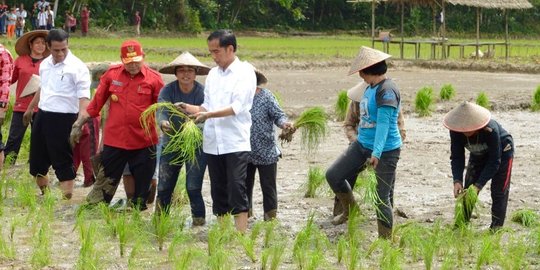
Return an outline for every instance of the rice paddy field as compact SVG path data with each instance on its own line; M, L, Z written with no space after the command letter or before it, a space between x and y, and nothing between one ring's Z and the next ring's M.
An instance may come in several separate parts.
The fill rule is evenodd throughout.
M250 219L248 232L243 235L236 233L229 218L220 224L212 215L208 175L204 181L203 192L207 213L207 225L200 227L191 227L191 218L182 175L175 192L175 203L170 216L157 216L151 208L143 212L118 210L105 206L88 209L79 208L90 188L83 188L81 174L73 200L61 201L57 186L45 196L40 196L28 172L28 137L24 143L15 166L5 166L0 173L0 269L536 269L540 268L540 228L538 216L540 207L538 177L540 173L540 146L538 112L531 111L533 95L540 84L539 74L470 71L465 67L460 70L424 69L394 62L388 74L400 87L405 115L407 134L398 165L394 198L394 237L390 240L377 240L375 211L365 197L369 187L366 178L360 178L355 193L361 209L350 217L348 224L336 226L331 225L333 198L324 178L324 171L346 149L348 142L342 129L337 103L340 92L358 83L358 76L346 76L350 61L361 45L370 45L368 38L340 37L316 38L239 37L239 56L260 64L269 82L266 86L280 97L285 112L294 120L307 108L320 107L329 115L327 134L310 152L302 146L300 134L295 134L291 142L280 145L284 157L278 162L278 220L263 223L262 196L257 184L254 193L254 217ZM470 224L455 228L454 223L455 200L453 196L449 154L449 134L441 123L444 114L464 99L474 101L484 92L495 117L513 136L515 141L515 157L507 216L505 227L496 233L489 232L491 200L489 183L481 192ZM206 52L205 37L171 39L141 38L149 63L166 64L184 50L195 52L205 63L212 64ZM121 39L74 38L69 41L73 52L87 62L117 61ZM428 113L419 113L415 100L419 91L431 87L432 97L423 111ZM516 64L530 64L535 55L511 60ZM441 88L449 89L450 84L454 95L446 94L444 102L439 95ZM126 197L121 185L114 200ZM317 65L296 65L294 61L312 63L333 63ZM2 126L3 136L7 138L8 124ZM265 58L276 65L264 65Z

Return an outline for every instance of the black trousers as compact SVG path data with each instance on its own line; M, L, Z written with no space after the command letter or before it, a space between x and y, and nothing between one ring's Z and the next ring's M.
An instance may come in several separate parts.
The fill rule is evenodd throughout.
M263 204L264 214L272 210L277 210L277 204L278 206L277 197L276 179L277 171L277 162L269 165L255 165L250 162L247 166L247 170L246 185L249 204L249 208L252 209L252 198L254 186L255 178L255 172L258 170L261 188L263 196Z
M10 155L13 157L10 159L11 165L15 163L26 131L28 127L23 125L23 118L24 112L13 112L13 114L10 126L8 138L5 147L4 151L6 157Z
M146 203L149 193L152 178L154 174L156 165L156 150L155 146L133 150L127 150L105 145L101 154L102 165L104 169L105 177L112 179L117 186L119 183L125 167L128 162L131 174L134 178L135 188L135 192L131 202L142 210L146 209Z
M511 144L510 150L503 152L501 159L501 163L498 170L491 180L491 190L492 206L491 210L492 216L492 220L490 228L502 227L505 221L510 187L513 158L513 145ZM468 164L465 179L465 188L467 188L473 184L476 183L486 164L487 160L486 158L477 158L470 156ZM465 212L465 217L468 222L472 213Z
M246 187L246 180L247 160L249 152L235 152L226 154L218 155L207 154L208 169L210 178L211 188L211 195L213 202L213 215L222 216L229 213L233 215L245 212L249 209Z

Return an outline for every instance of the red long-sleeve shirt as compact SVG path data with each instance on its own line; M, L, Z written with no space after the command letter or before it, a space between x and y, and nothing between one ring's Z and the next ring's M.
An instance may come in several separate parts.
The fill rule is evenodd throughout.
M16 90L16 97L13 110L16 112L25 112L27 109L34 95L29 95L24 97L20 97L20 96L33 74L39 75L39 66L43 59L41 59L34 63L32 59L29 55L23 55L18 57L15 61L13 74L11 80L11 84L18 82ZM37 106L34 110L37 111Z
M105 145L119 148L129 150L141 149L158 143L158 138L157 133L154 127L155 123L148 123L151 131L149 135L144 131L140 123L140 119L141 113L151 105L157 102L159 92L164 84L159 73L144 65L139 73L132 78L130 74L124 69L123 65L116 65L109 68L109 70L102 76L94 97L88 106L87 111L91 117L97 117L106 102L110 97L110 104L109 111L104 130L103 140Z

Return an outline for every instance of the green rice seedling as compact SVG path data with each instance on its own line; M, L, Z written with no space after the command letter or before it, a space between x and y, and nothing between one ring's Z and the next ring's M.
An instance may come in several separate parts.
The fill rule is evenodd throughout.
M527 269L527 262L526 258L529 248L525 240L518 236L512 236L508 243L506 249L502 251L503 256L497 256L495 259L502 268L503 269Z
M179 256L175 258L174 263L174 269L179 270L201 269L204 267L195 265L198 261L200 263L205 254L199 249L195 247L191 246L188 246L184 248L183 247L182 251Z
M485 108L489 110L490 108L491 110L491 103L486 93L484 92L480 92L477 97L476 100L476 104Z
M182 168L180 172L179 178L173 192L173 196L172 200L171 207L181 208L189 203L189 197L187 193L186 184L186 171L185 166L182 166Z
M221 221L215 224L209 229L208 234L208 251L210 256L223 250L226 243L231 242L237 234L233 224L231 216L229 215L222 217Z
M116 232L118 237L119 245L120 256L123 257L125 251L126 245L129 235L128 227L129 227L128 221L126 213L121 213L123 214L118 215L116 219L115 218Z
M177 255L175 252L178 248L184 244L188 243L191 239L190 234L185 232L183 229L178 229L180 230L176 230L176 231L171 242L168 252L168 257L172 262Z
M538 215L534 210L528 209L522 209L515 212L514 212L511 219L512 221L520 224L526 227L532 227L538 224L538 220L539 216Z
M272 220L267 222L264 222L264 229L263 246L265 247L269 247L275 236L275 228L277 227L278 223L277 219Z
M20 216L16 215L18 216L13 216L11 221L10 226L9 236L11 243L12 241L13 243L16 230L23 222L23 221Z
M443 101L448 101L452 99L455 95L455 90L452 84L447 84L443 85L440 91L440 99Z
M42 209L40 212L45 214L45 218L46 217L51 221L53 220L54 216L54 207L56 203L60 196L57 191L53 190L49 190L49 191L45 193L43 197L43 201L41 205L41 209Z
M137 267L137 258L139 257L143 242L141 238L136 238L134 245L133 245L130 253L128 259L128 269L133 269Z
M31 256L31 265L35 268L41 268L46 266L51 263L51 256L50 258L51 250L51 234L49 225L47 220L42 220L41 225L35 234L34 239L33 250Z
M15 186L15 191L16 195L14 199L17 205L28 209L29 213L34 213L37 208L37 202L34 185L29 181L20 181Z
M338 240L336 249L337 249L336 255L338 264L339 263L342 263L343 259L344 259L347 248L347 241L345 237L341 236L340 236Z
M398 269L402 269L401 265L403 258L403 254L400 248L394 248L391 242L384 239L380 238L372 243L368 251L368 256L370 256L375 250L380 249L382 253L379 259L379 269L390 270Z
M382 204L382 201L378 194L377 190L377 186L378 182L375 170L371 165L367 165L365 170L360 174L361 180L359 184L364 187L363 202L377 209L378 205Z
M212 270L234 269L233 268L234 261L232 255L234 254L222 248L216 251L208 257L208 268Z
M420 117L429 116L431 115L431 108L433 101L433 88L429 87L423 87L417 92L415 100L415 110L419 115Z
M81 245L77 262L76 269L99 269L99 263L100 259L98 255L98 251L95 247L97 240L97 230L96 225L92 222L84 223L79 226L80 237L80 241Z
M196 155L202 145L202 130L196 125L194 121L185 114L178 110L174 104L167 102L159 102L148 107L141 115L140 119L141 125L148 134L153 129L155 129L155 122L156 124L155 113L164 110L169 112L171 117L179 117L184 121L180 127L171 126L170 139L168 143L163 149L162 154L175 153L175 158L169 162L172 164L182 164L186 162L196 162Z
M4 239L2 231L2 223L0 223L0 262L3 260L10 260L15 258L15 249L14 245L13 240L9 241L9 242Z
M483 237L480 247L480 249L477 254L478 254L476 262L476 269L480 269L484 265L492 263L500 254L501 250L500 249L500 242L502 233L498 233L494 234L486 233Z
M267 270L268 268L268 263L271 253L271 248L263 248L261 255L261 270Z
M164 211L156 211L153 216L152 221L156 237L158 243L158 247L160 251L163 250L163 246L166 239L173 229L174 224L172 220L171 216Z
M323 250L327 248L329 244L328 238L326 236L318 227L314 222L314 215L312 212L308 218L307 224L296 236L293 248L293 258L300 268L303 269L311 267L316 263L318 264L325 263Z
M462 194L457 198L455 206L455 212L454 223L456 227L460 228L464 228L468 224L468 220L466 218L466 213L471 214L475 208L475 206L478 200L478 195L473 188L466 188Z
M360 262L361 250L360 241L358 238L354 237L355 238L350 238L348 242L348 247L347 265L346 265L348 270L356 270Z
M314 198L316 195L317 191L326 181L325 175L323 170L319 167L310 167L308 173L308 177L307 190L304 196L306 198Z
M532 232L532 237L535 241L534 242L534 250L536 253L536 254L540 255L540 226L537 226Z
M338 95L337 100L335 106L335 111L337 118L338 121L343 121L345 118L349 104L350 100L347 95L347 91L343 90L342 90L338 92Z
M247 256L249 257L252 262L256 262L257 258L256 257L255 251L256 243L256 239L254 240L248 235L244 235L240 234L236 237L244 249Z
M307 149L308 153L315 151L322 140L327 136L329 128L328 126L327 119L328 118L326 113L322 107L313 107L307 109L298 117L294 123L294 128L300 129L301 133L301 144L303 149ZM295 131L291 130L283 130L279 137L282 142L289 142L292 140L292 136Z
M538 111L540 110L540 84L535 91L533 95L531 105L531 109L533 112Z
M276 244L270 248L271 258L270 266L270 270L278 270L283 260L283 255L285 251L286 247L286 241L281 241Z
M116 237L117 233L116 228L116 224L114 219L115 215L113 211L109 206L108 204L104 203L99 203L98 206L100 212L102 217L105 222L105 226L109 232L110 232L111 236Z

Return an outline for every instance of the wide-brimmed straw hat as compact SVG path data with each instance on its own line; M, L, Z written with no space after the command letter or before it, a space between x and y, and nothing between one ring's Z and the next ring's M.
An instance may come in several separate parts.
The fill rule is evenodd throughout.
M20 56L25 55L29 55L31 52L30 45L30 41L34 41L33 40L38 37L43 37L45 40L47 36L49 31L47 30L36 30L32 31L29 31L24 34L16 41L15 48L16 53ZM46 57L50 54L49 50L46 46L45 52L44 50L43 56Z
M453 109L446 114L443 120L443 125L450 130L458 132L470 132L478 130L486 126L489 122L491 118L491 114L489 110L485 109L485 108L473 103L465 101L458 106Z
M361 101L363 95L365 90L368 86L368 84L364 81L362 81L359 83L347 90L347 94L348 98L354 101L359 102Z
M375 64L383 61L391 57L391 55L385 53L378 50L363 46L362 46L358 54L355 59L354 59L349 71L348 74L349 75L356 73L359 71L371 66Z
M159 72L165 74L175 74L176 70L176 67L181 66L191 66L196 68L196 75L207 75L211 69L209 67L203 64L196 58L188 52L184 52L170 63L159 69Z

